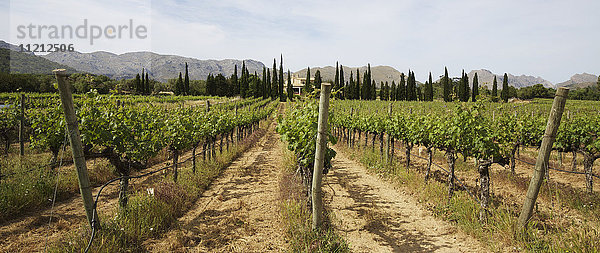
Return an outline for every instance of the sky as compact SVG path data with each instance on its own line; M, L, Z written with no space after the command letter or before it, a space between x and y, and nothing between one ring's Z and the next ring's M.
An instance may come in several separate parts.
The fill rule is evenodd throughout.
M334 65L337 61L345 66L388 65L403 72L414 71L418 80L426 80L429 72L436 76L442 75L446 65L451 76L459 76L462 70L487 69L498 74L506 73L540 76L556 84L567 80L576 73L600 74L600 1L594 0L519 0L489 1L483 0L429 1L415 0L380 1L348 0L333 1L321 0L292 1L246 0L185 1L181 0L112 0L100 1L78 0L0 0L0 14L2 21L0 28L0 39L16 45L43 43L73 44L75 50L82 52L106 51L120 54L133 51L151 51L161 54L171 54L202 59L256 59L271 67L274 58L283 54L285 68L296 71L306 67ZM129 24L131 19L135 27L144 26L147 30L144 38L130 37L126 30L120 39L112 39L102 36L90 42L90 34L83 39L66 37L51 38L47 30L42 30L42 39L19 33L19 25L27 34L26 26L82 26L87 19L87 27L96 26L98 31Z

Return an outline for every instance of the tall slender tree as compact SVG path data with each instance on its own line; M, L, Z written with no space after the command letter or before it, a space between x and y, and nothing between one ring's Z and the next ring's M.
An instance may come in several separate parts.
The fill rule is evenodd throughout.
M497 78L495 75L493 81L492 94L491 92L492 100L493 102L497 102L498 101L497 92Z
M284 92L284 77L283 62L283 58L281 53L280 63L279 76L279 88L278 86L279 91L278 91L280 102L285 102L286 100L286 96Z
M355 92L356 92L355 83L353 77L353 71L351 71L349 82L349 89L347 94L347 99L356 99Z
M273 66L272 79L271 98L274 99L278 98L279 94L279 86L277 68L276 64L276 60L274 57Z
M339 81L340 89L345 83L344 78L343 67L344 66L340 65L339 76ZM343 92L340 96L340 98L347 98L347 92L348 92L345 88Z
M265 98L267 98L271 97L271 87L272 89L271 80L271 74L270 69L265 70L267 71L265 85Z
M151 94L151 91L149 77L148 73L146 70L145 77L145 82L146 88L145 86L146 92L147 94Z
M336 62L336 67L334 81L334 91L335 91L339 90L340 86L339 79L339 68L337 60ZM336 96L339 98L339 95Z
M140 87L139 88L138 92L144 94L146 93L145 86L145 72L144 68L142 68L141 79Z
M234 72L231 77L229 81L230 81L231 85L233 88L232 96L236 96L239 95L240 91L240 88L238 80L237 65L234 65ZM263 70L264 72L264 68L263 66Z
M443 97L445 102L449 102L452 100L451 95L451 90L452 88L450 80L448 74L447 67L445 67L445 70L444 75L442 79L443 93Z
M397 96L396 85L394 80L392 80L392 82L390 92L390 99L391 101L395 101L397 100Z
M291 78L290 70L288 68L287 75L287 96L290 102L291 101L293 100L294 93Z
M186 61L185 66L185 70L184 87L184 94L187 95L189 94L189 83L190 83L188 71L188 65ZM221 88L220 86L219 88Z
M354 87L355 85L355 99L361 99L363 95L362 93L361 95L361 89L362 87L360 81L360 75L358 67L356 73L356 81Z
M416 81L414 77L414 73L413 72L409 70L409 71L406 88L406 100L411 101L415 101L417 100Z
M308 95L309 94L313 91L313 88L311 82L310 67L308 67L307 70L307 74L304 87L303 88L304 93Z
M137 93L140 93L141 91L141 83L140 74L138 73L137 75L136 73L136 77L134 81L134 88Z
M176 95L182 95L183 93L183 83L182 74L183 73L179 72L179 76L177 81L176 84ZM207 87L208 89L208 86Z
M371 95L369 99L372 100L376 100L377 94L376 84L375 80L372 80L370 90L370 95Z
M433 101L433 84L431 72L430 71L428 81L426 87L426 101Z
M505 102L508 102L509 94L508 88L509 90L508 82L508 78L507 73L504 73L503 81L503 85L501 93L502 100Z
M321 75L320 70L317 70L315 73L314 82L315 80L315 87L316 89L320 89L321 87L322 82L322 78Z
M406 100L406 84L405 77L404 73L401 73L400 80L400 82L398 86L398 91L397 100L401 101Z
M472 91L472 102L476 102L477 101L477 97L479 94L478 73L475 73L473 78Z

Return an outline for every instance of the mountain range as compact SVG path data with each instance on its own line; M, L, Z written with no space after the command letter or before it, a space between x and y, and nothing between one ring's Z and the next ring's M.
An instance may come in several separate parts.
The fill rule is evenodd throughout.
M206 79L209 74L222 74L228 77L234 73L234 69L237 64L238 70L238 76L241 72L242 64L242 60L227 59L223 60L201 60L193 58L171 55L163 55L150 52L133 52L121 54L100 51L91 53L69 52L55 52L42 56L46 59L70 66L80 71L96 74L102 74L114 79L124 79L133 78L145 68L148 73L150 78L163 82L173 78L177 78L179 72L185 73L185 64L187 61L190 79ZM255 60L243 60L250 74L256 71L262 73L263 63Z
M596 84L598 80L598 76L587 73L583 73L581 74L577 74L573 75L570 79L564 82L560 83L559 83L555 86L559 87L580 88L584 88Z
M133 78L145 68L151 78L163 82L173 78L177 78L179 72L185 72L185 63L188 63L190 79L205 79L210 74L222 74L226 76L232 75L236 64L238 69L238 77L241 73L241 67L243 61L251 74L255 72L262 76L263 63L252 59L242 60L231 59L217 60L202 60L194 58L174 55L164 55L151 52L132 52L121 54L100 51L91 53L69 52L56 52L40 56L30 52L21 52L19 47L0 40L0 49L10 49L10 55L5 50L2 54L2 70L6 71L9 67L12 72L27 73L50 73L53 68L67 68L69 72L85 72L104 75L114 79ZM540 77L523 75L517 76L508 73L509 85L519 88L540 84L552 88L565 86L573 88L581 88L596 84L598 77L591 73L576 74L566 81L556 85ZM381 81L390 83L394 81L399 82L402 73L391 66L371 66L372 79L376 81L379 88ZM500 87L504 76L485 69L479 70L472 70L467 74L471 83L476 72L480 83L491 88L494 76L496 76ZM333 80L335 76L335 66L330 66L311 68L311 75L320 70L323 81ZM351 72L356 81L356 69L360 72L361 83L368 66L354 67L343 67L345 81L349 81ZM307 69L302 69L293 73L299 77L305 77ZM439 76L434 78L439 80Z

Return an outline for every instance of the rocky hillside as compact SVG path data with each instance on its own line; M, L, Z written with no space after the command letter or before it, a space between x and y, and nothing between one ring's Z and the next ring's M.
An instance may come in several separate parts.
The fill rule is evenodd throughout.
M371 66L372 79L377 82L377 87L379 87L381 81L386 82L386 81L391 84L392 80L397 82L400 80L401 72L392 67L388 66ZM320 70L323 81L334 80L335 76L335 66L327 66L325 67L311 67L311 76L314 77L314 73L318 70ZM356 80L356 73L357 67L349 67L343 66L344 76L344 80L349 82L350 75L352 71L354 80ZM306 77L306 73L307 69L306 68L293 73L299 77ZM367 71L367 66L358 67L360 74L361 81L362 83L363 74Z
M587 73L583 73L581 74L577 74L573 75L570 79L564 82L557 84L557 87L582 88L583 88L594 85L596 84L598 80L598 76L591 74Z
M508 74L508 85L518 88L532 86L536 84L542 84L548 88L552 88L556 87L550 82L540 77L528 76L525 75L515 76L509 73ZM494 77L496 75L499 89L500 89L503 81L503 74L495 74L490 71L485 69L479 70L473 70L468 73L469 79L471 83L476 72L478 76L478 80L480 85L485 85L491 89L493 82Z
M193 58L171 55L162 55L150 52L132 52L119 55L107 52L99 52L90 53L70 52L58 52L45 55L44 58L63 64L67 65L83 72L106 75L114 79L133 78L136 74L141 72L143 68L147 69L150 78L163 82L169 79L177 77L179 72L185 72L185 63L188 62L190 79L205 79L211 73L216 75L220 73L226 76L230 76L234 71L234 66L238 65L238 73L240 73L242 61L230 59L220 60L201 60ZM262 73L263 63L253 60L245 60L246 65L250 73L256 71Z
M39 74L52 74L52 70L62 68L67 69L68 72L72 73L76 71L76 70L69 67L46 59L29 53L16 51L5 48L0 48L0 72L5 73L16 73Z

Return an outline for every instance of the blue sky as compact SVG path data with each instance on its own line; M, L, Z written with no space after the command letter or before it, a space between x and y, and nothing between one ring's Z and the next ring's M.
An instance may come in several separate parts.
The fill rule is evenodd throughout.
M131 51L152 51L163 54L172 54L203 59L257 59L271 66L274 57L284 54L284 65L294 71L309 66L335 65L336 60L347 66L378 65L389 65L401 71L414 70L419 80L424 80L430 70L434 76L442 74L445 65L452 75L460 75L461 70L488 69L494 72L540 76L554 83L565 81L576 73L600 74L600 1L584 0L560 1L493 1L471 0L449 1L383 1L373 0L319 1L315 0L299 1L236 0L232 1L186 1L172 0L160 1L138 0L130 1L44 0L32 1L0 0L0 13L3 19L8 19L0 29L0 38L14 44L27 43L74 43L76 50L84 52L105 51L120 53ZM39 24L80 25L83 19L100 26L124 24L130 19L149 28L149 38L141 40L117 40L99 39L92 46L86 40L48 39L29 40L16 38L16 25Z

